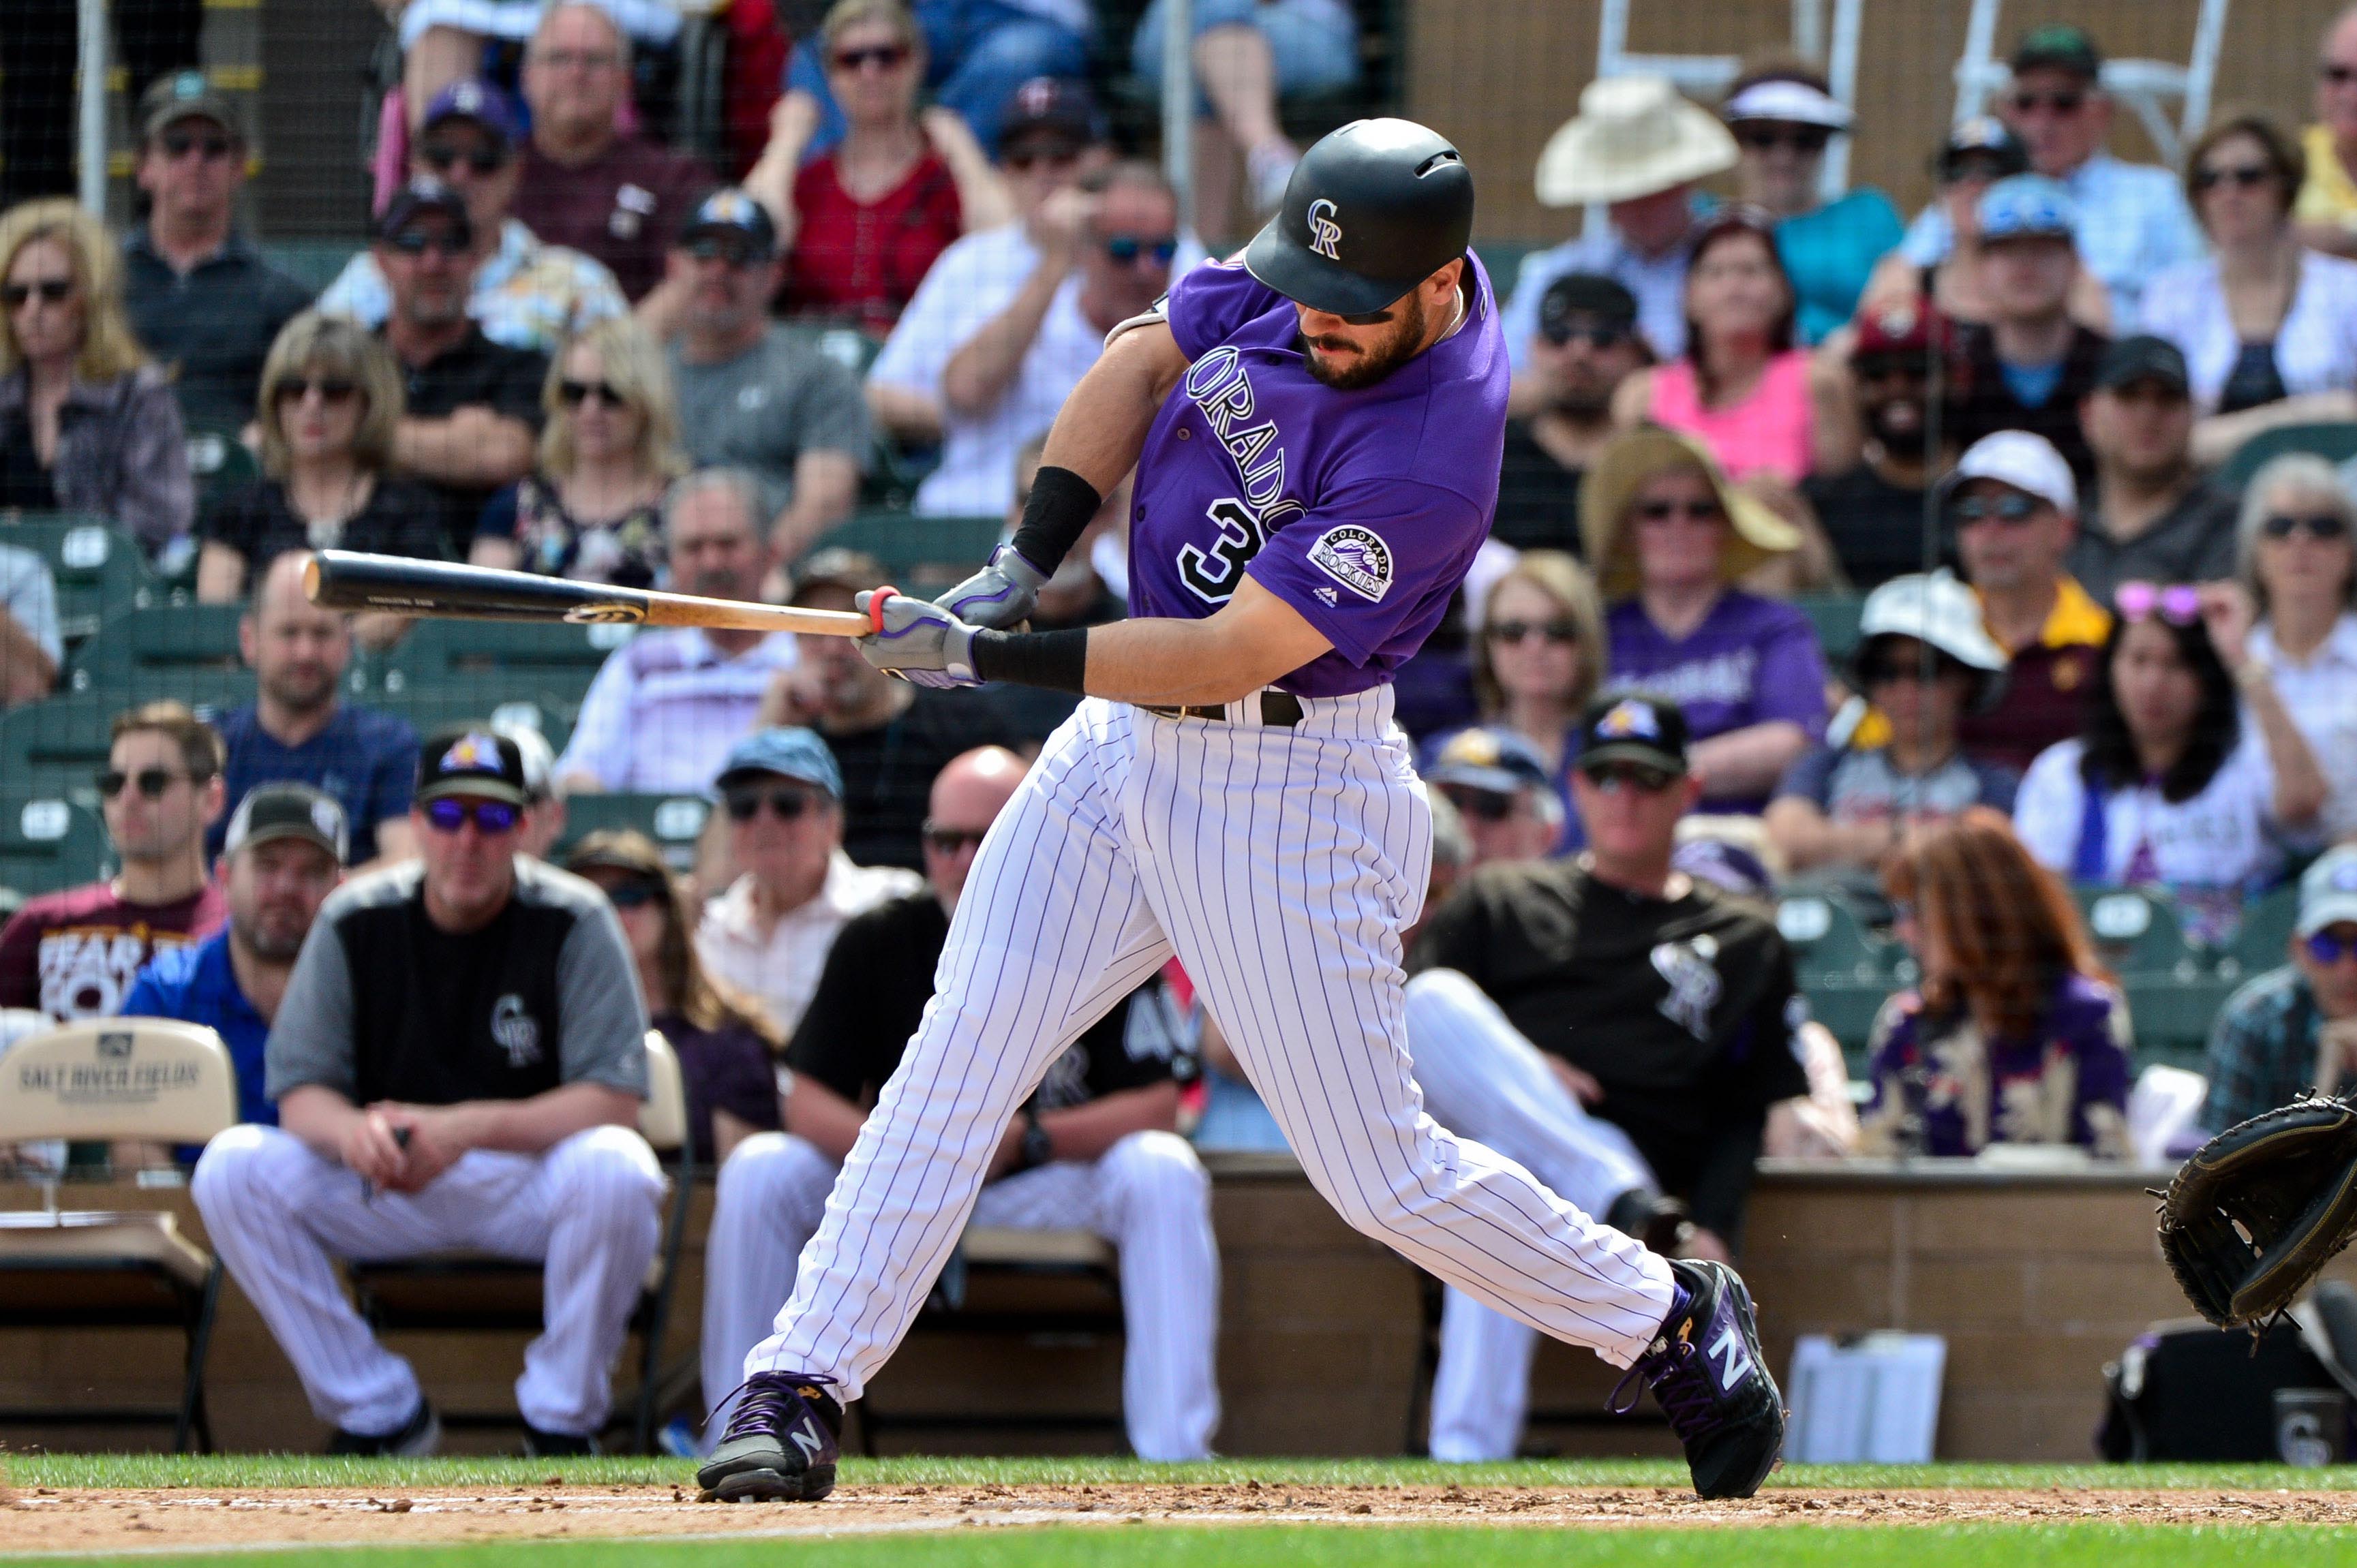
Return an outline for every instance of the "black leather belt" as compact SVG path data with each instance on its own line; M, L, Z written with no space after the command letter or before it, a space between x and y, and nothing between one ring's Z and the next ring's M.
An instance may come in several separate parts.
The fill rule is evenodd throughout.
M1303 711L1299 699L1291 693L1270 690L1258 693L1262 723L1266 727L1291 727L1302 722ZM1223 722L1228 718L1223 705L1171 706L1139 704L1145 711L1168 718L1196 718Z

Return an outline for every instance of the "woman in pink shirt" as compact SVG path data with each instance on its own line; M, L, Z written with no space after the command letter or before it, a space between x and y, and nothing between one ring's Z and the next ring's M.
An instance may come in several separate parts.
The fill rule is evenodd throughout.
M1684 287L1689 347L1684 359L1631 374L1616 392L1612 407L1616 424L1625 430L1651 424L1692 435L1707 446L1731 478L1760 477L1790 487L1819 467L1838 470L1846 462L1830 454L1820 459L1809 353L1795 347L1796 295L1777 254L1770 215L1738 203L1720 209L1706 223L1694 243Z

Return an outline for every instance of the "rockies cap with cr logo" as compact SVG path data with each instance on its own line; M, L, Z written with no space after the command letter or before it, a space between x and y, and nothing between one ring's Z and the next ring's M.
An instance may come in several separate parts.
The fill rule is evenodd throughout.
M1473 180L1458 150L1435 131L1405 119L1379 118L1355 121L1324 136L1303 155L1288 181L1279 209L1245 249L1244 264L1253 276L1279 294L1314 310L1346 316L1377 312L1395 302L1439 268L1467 253L1474 209Z
M488 722L441 730L426 739L421 749L415 800L421 803L445 796L462 795L505 801L520 807L529 805L532 799L521 749L513 739L499 733Z
M1684 777L1689 768L1687 756L1688 725L1678 704L1640 693L1598 699L1591 703L1580 725L1577 766L1585 772L1615 761L1634 762Z

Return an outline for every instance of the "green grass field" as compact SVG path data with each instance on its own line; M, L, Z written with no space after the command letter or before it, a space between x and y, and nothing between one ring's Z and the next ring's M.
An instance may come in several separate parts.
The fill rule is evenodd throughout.
M1272 1563L1318 1568L1511 1568L1547 1563L1617 1568L2164 1568L2253 1564L2357 1564L2357 1530L2295 1525L2126 1525L2103 1522L1698 1528L1297 1524L989 1526L828 1537L760 1538L761 1514L715 1508L683 1513L681 1529L715 1539L505 1541L436 1546L180 1551L165 1544L130 1555L0 1555L8 1565L71 1563L332 1564L336 1568L1232 1568ZM1600 1461L1444 1467L1423 1462L1243 1460L1178 1467L1090 1458L1024 1460L918 1459L845 1463L845 1486L1118 1485L1126 1482L1293 1486L1684 1488L1684 1469L1673 1462ZM5 1477L16 1488L363 1488L377 1495L425 1487L532 1488L561 1475L565 1487L691 1482L688 1462L624 1458L561 1462L481 1458L361 1463L312 1457L6 1455ZM1770 1487L1864 1489L2183 1489L2188 1495L2357 1489L2357 1469L2305 1472L2276 1466L2148 1466L1947 1465L1926 1466L1796 1466L1776 1473ZM823 1505L790 1518L806 1528L823 1520Z

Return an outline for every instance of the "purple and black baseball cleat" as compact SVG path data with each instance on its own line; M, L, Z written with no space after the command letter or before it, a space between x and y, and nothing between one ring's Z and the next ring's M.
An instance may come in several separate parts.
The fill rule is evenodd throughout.
M696 1474L705 1501L818 1501L830 1494L835 1482L844 1407L828 1391L835 1380L821 1375L770 1372L750 1375L719 1443Z
M1752 1301L1736 1271L1715 1262L1669 1260L1679 1292L1657 1336L1616 1388L1610 1407L1623 1414L1636 1403L1620 1396L1636 1378L1648 1385L1684 1447L1695 1492L1704 1498L1749 1498L1756 1492L1780 1457L1786 1423L1781 1395L1762 1355Z

